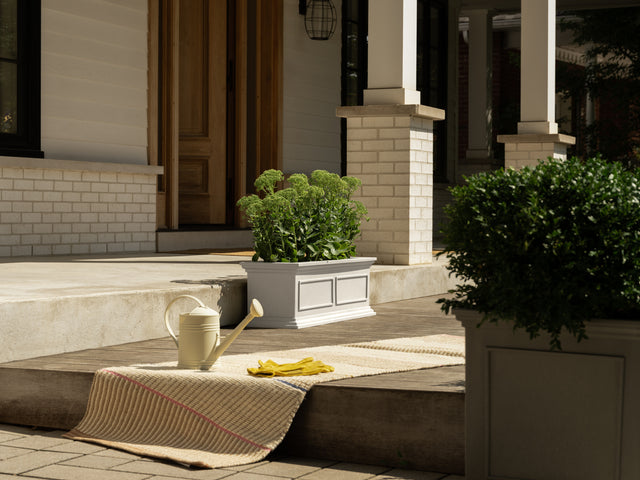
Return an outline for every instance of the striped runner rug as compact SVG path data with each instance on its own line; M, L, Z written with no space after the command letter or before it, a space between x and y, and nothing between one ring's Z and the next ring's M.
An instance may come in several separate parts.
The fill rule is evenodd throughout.
M422 336L362 343L316 347L282 351L223 356L210 371L181 370L173 363L107 368L95 373L85 417L74 429L64 435L68 438L91 442L141 455L170 460L199 467L212 468L247 464L262 460L281 442L308 390L317 383L346 378L437 367L464 363L464 337L445 335ZM272 360L278 363L293 363L307 357L312 357L334 367L336 371L316 375L262 378L249 375L246 368L258 366L258 360Z

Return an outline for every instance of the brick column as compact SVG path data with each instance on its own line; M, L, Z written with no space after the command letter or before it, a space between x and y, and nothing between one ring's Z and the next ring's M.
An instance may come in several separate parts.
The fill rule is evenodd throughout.
M370 221L362 224L362 237L357 243L358 255L375 256L380 264L412 265L432 263L433 207L433 121L443 120L446 114L443 110L420 105L369 105L337 108L337 116L347 118L347 174L362 179L362 186L357 197L368 208Z
M505 144L505 168L510 168L519 169L526 166L535 167L540 161L544 161L549 157L559 159L567 159L567 146L575 144L575 137L562 134L521 134L519 135L499 135L497 138L498 142Z

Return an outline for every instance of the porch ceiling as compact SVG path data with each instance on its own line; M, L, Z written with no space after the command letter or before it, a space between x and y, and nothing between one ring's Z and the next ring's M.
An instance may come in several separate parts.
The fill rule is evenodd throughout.
M556 0L556 6L558 10L571 10L586 9L609 8L640 6L640 0ZM479 9L487 9L502 12L520 12L521 0L462 0L461 3L462 10Z

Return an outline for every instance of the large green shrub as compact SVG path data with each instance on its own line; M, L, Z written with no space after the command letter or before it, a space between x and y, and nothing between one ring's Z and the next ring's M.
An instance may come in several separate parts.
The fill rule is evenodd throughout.
M453 298L440 300L446 312L453 307L475 309L484 314L484 321L506 320L527 331L532 338L545 331L550 334L552 348L560 348L559 335L565 329L579 340L585 338L585 321L592 318L640 318L640 184L637 173L624 170L621 165L597 158L582 162L576 158L563 161L550 159L534 168L502 170L470 177L466 185L452 188L453 202L445 209L451 221L444 229L446 253L450 258L449 269L467 283L457 286Z
M288 179L290 187L276 191L276 184L284 180L284 174L278 170L268 170L259 176L255 183L256 189L261 196L251 195L241 198L238 202L239 207L244 211L253 229L255 253L253 260L256 261L260 258L268 262L300 262L349 258L357 254L353 241L360 232L360 224L366 214L366 210L362 203L351 199L352 194L360 187L361 183L359 179L352 177L344 177L322 170L313 171L309 178L303 174L293 174Z

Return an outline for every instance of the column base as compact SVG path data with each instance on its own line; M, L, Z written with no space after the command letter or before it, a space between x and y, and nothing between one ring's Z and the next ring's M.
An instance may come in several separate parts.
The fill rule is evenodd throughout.
M556 122L538 121L532 121L528 122L519 122L517 126L518 134L525 134L550 135L558 134L558 125Z
M387 105L406 104L421 104L419 91L403 88L374 88L372 89L365 89L363 93L363 105Z

